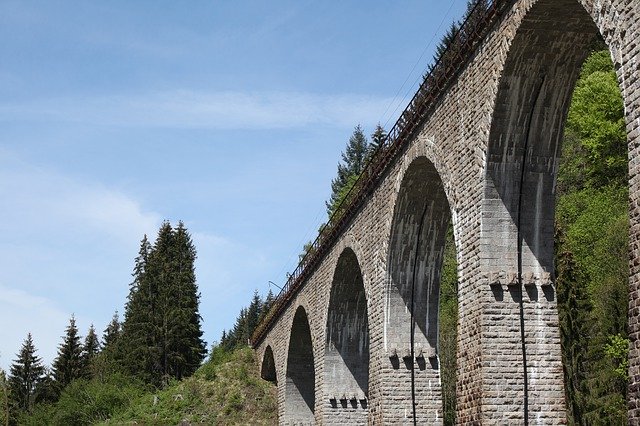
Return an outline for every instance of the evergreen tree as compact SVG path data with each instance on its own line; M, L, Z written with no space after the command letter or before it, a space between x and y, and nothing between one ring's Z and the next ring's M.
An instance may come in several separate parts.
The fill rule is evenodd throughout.
M196 281L195 268L196 251L188 231L182 222L174 229L169 222L164 222L159 229L157 237L152 247L145 236L142 241L135 263L132 282L126 307L121 350L126 368L132 373L150 383L159 384L165 379L171 377L179 379L190 375L198 368L206 353L206 345L202 338L201 319L199 312L199 294Z
M45 374L45 369L40 358L36 355L36 351L30 332L26 338L16 359L10 367L10 375L8 379L8 386L11 399L17 408L22 411L30 411L35 403L37 389Z
M371 141L368 148L368 153L367 162L371 159L377 150L383 145L386 140L388 135L384 128L378 123L374 131L371 135Z
M84 342L82 353L82 360L84 368L86 374L89 375L89 371L91 363L99 352L100 348L100 344L93 325L92 323L86 335Z
M423 76L425 78L434 71L437 64L445 64L451 55L450 50L454 48L454 44L456 41L456 37L460 28L459 22L453 21L438 44L436 45L435 52L432 62L428 67L428 72Z
M567 396L568 416L574 424L583 424L583 417L586 406L586 359L591 320L589 321L590 306L586 289L582 281L578 278L575 264L572 253L567 251L563 251L555 256L558 261L557 268L558 275L557 280L557 289L561 340L563 348L563 366L565 378L565 391Z
M118 311L116 310L110 322L107 326L103 333L102 340L102 351L108 351L112 350L115 346L120 336L121 332L121 326L119 318Z
M270 288L261 307L260 318L258 324L260 324L264 319L270 310L272 306L275 301L275 297L271 289Z
M74 316L72 315L62 343L59 347L57 356L52 365L54 382L56 390L60 392L72 381L83 376L84 372L82 357L82 347Z
M259 295L257 290L254 290L253 297L249 306L247 310L247 339L249 339L255 330L258 325L260 317L260 313L262 309L262 301Z
M199 312L199 303L200 295L197 288L195 270L196 251L190 236L181 220L174 231L174 250L172 264L173 273L171 285L168 289L169 298L174 293L175 299L167 305L167 310L170 314L167 334L169 352L168 356L169 362L168 371L170 375L179 379L192 374L200 365L206 354L206 344L202 338L201 319Z
M336 178L333 179L331 184L332 192L330 199L326 204L328 216L333 214L364 169L369 151L369 144L361 126L357 124L345 150L342 154L342 162L338 164L338 170Z
M0 414L0 424L9 425L10 416L9 405L9 385L6 374L4 370L0 368Z
M125 316L122 328L122 336L119 351L125 369L141 378L147 382L158 382L160 374L158 339L159 334L157 320L158 299L157 284L153 277L153 268L151 264L152 248L145 234L141 241L139 251L134 263L133 278L130 288L127 303L125 307ZM162 229L169 224L165 222ZM171 232L170 225L167 232Z

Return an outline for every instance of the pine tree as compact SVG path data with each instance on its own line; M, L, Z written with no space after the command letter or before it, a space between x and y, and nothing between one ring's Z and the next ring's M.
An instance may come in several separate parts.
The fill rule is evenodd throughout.
M192 374L200 365L206 354L206 344L202 338L201 319L199 312L199 303L200 295L197 288L194 264L197 256L195 248L183 222L181 220L175 230L173 242L172 277L170 285L166 288L169 296L175 295L173 299L167 304L168 320L167 338L168 342L168 360L167 373L178 379Z
M40 358L36 355L36 351L30 332L26 338L16 359L10 367L10 375L8 379L9 391L13 403L21 410L29 412L36 401L36 393L39 385L45 374L45 369Z
M275 296L270 288L269 290L262 305L260 316L259 323L263 321L266 316L271 308L275 300Z
M93 325L92 323L86 335L82 350L82 359L83 367L85 371L85 375L89 376L90 367L92 362L99 352L100 348L100 344Z
M569 417L574 424L583 424L583 417L586 407L587 396L586 381L586 360L591 320L589 321L591 307L589 303L587 290L577 275L576 266L571 252L564 251L556 255L558 263L557 268L558 274L557 285L559 316L563 361L563 366L565 378L565 389L568 405L567 409ZM559 229L556 235L561 235Z
M249 306L247 310L247 340L251 337L258 324L260 316L260 312L262 308L262 301L259 295L257 290L254 291L253 297Z
M371 141L368 148L367 160L368 162L382 145L383 145L387 138L387 133L383 127L378 123L374 131L371 135Z
M112 350L115 346L120 336L121 332L121 325L119 319L118 311L116 310L110 322L107 326L103 333L102 340L102 350L107 351Z
M206 343L202 340L201 318L199 314L199 294L196 281L195 270L196 251L188 231L182 222L174 229L169 222L164 222L152 247L145 236L142 240L138 257L136 258L133 275L134 279L130 287L123 328L122 348L124 363L129 371L148 382L158 385L167 378L172 377L179 379L189 376L198 368L206 353Z
M82 358L82 347L74 316L72 315L62 343L58 349L58 354L52 365L54 382L57 391L60 392L72 381L83 376L84 372Z
M357 124L345 150L342 154L342 162L338 164L338 170L336 178L333 179L331 184L332 192L330 199L326 204L328 216L333 214L364 169L369 151L369 144L361 126Z
M9 426L10 413L9 408L9 385L5 371L0 367L0 402L1 410L0 420L1 424Z
M148 382L154 382L154 378L159 376L158 345L158 334L156 320L156 315L158 304L158 296L151 263L152 248L145 234L141 241L139 251L134 263L133 277L125 310L125 316L122 328L122 336L118 351L126 370Z

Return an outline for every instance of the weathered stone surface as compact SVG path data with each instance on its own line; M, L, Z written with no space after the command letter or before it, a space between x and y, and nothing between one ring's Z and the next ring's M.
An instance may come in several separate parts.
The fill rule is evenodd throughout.
M440 101L357 215L256 350L263 361L265 378L278 382L280 423L363 424L408 424L413 421L412 382L418 424L439 424L443 420L437 357L437 298L444 237L449 220L453 223L458 258L459 308L457 422L461 424L523 424L525 414L531 424L562 424L566 423L558 323L553 278L553 236L554 188L560 142L570 96L582 62L592 42L601 35L611 50L624 99L629 140L630 170L630 361L629 424L640 424L640 320L640 112L640 24L640 0L516 0L484 40L474 56ZM349 288L355 293L351 298L339 288Z

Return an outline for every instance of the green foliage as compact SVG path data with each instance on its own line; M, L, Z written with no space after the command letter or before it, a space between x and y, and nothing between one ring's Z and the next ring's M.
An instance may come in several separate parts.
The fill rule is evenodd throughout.
M556 219L556 259L558 304L569 420L570 424L626 424L626 395L627 389L626 364L628 345L626 326L628 287L628 206L626 133L624 127L622 100L608 51L594 52L584 64L570 107L566 126L561 165L558 175Z
M9 401L9 385L6 374L4 370L0 368L0 425L8 425L10 420Z
M86 377L90 377L91 373L91 365L93 361L99 352L100 348L100 344L96 333L93 324L91 324L84 341L81 354L83 367Z
M625 382L628 380L628 361L629 339L624 337L620 334L609 336L609 342L605 347L605 354L613 363L615 365L614 372L617 377Z
M439 334L438 338L440 369L442 385L442 396L444 417L443 421L445 425L455 425L456 395L456 384L457 356L456 352L457 338L458 304L458 284L456 251L453 233L453 227L449 226L446 237L440 284L439 305Z
M119 338L121 334L121 324L119 318L118 311L116 310L110 322L107 327L104 331L102 339L102 350L106 352L110 352L114 349Z
M54 404L44 404L38 407L32 414L23 416L20 420L20 424L31 425L68 425L72 426L89 425L110 419L113 415L129 406L132 401L138 398L146 391L141 383L123 375L115 373L102 379L77 379L70 383L61 394L59 400Z
M81 377L86 376L86 370L82 358L82 346L80 342L80 338L74 316L72 316L64 336L63 341L59 347L57 356L52 365L54 384L56 391L60 392L70 383L74 380Z
M277 424L277 409L276 388L271 384L258 378L255 356L252 350L246 347L230 352L219 346L212 351L212 356L193 376L180 382L171 382L167 387L152 394L148 393L140 396L127 408L111 418L110 424L114 423L119 424L132 423L156 425L187 423L220 424Z
M568 115L565 133L565 143L562 168L558 178L561 191L576 190L585 187L598 187L614 185L618 187L627 186L627 140L625 128L623 102L608 50L593 53L586 61L581 72L581 76L576 85Z
M370 151L368 141L361 126L357 125L342 155L342 160L338 165L337 176L332 181L331 185L332 193L329 200L326 204L328 216L331 217L342 202L344 198L364 169Z
M190 376L200 365L206 352L205 343L202 339L201 318L199 314L199 294L196 282L194 263L196 258L196 251L190 236L181 221L174 230L169 222L164 222L152 247L145 235L141 243L139 253L135 260L134 273L126 307L122 334L113 357L121 360L126 370L149 383L159 385L171 378L179 379Z
M387 138L388 134L382 126L378 123L374 131L371 135L371 141L368 147L367 161L368 163L379 148L383 145Z
M36 354L36 349L33 343L31 334L29 332L16 358L10 367L10 373L8 380L7 386L5 384L5 398L7 395L7 389L13 407L19 411L27 412L32 409L38 398L38 393L46 372L41 360Z
M237 348L246 346L251 336L261 321L266 315L272 304L275 298L270 290L265 300L262 300L256 289L249 307L242 308L234 326L230 331L223 331L220 343L218 347L226 351L231 351Z

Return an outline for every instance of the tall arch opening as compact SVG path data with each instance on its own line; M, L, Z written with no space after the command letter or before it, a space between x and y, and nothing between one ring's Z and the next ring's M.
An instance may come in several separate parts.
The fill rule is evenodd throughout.
M286 375L285 398L285 424L314 424L315 394L315 371L311 333L307 314L303 307L298 307L292 325L288 351Z
M326 399L326 423L337 424L348 420L348 424L367 424L369 365L369 338L367 304L362 274L356 254L348 247L343 251L338 260L333 279L327 316L325 349L324 354L324 392Z
M277 377L273 352L271 346L267 346L264 353L260 372L261 378L265 380L273 383L277 385Z
M435 424L443 422L443 413L439 335L439 308L443 260L451 214L441 179L433 164L425 157L419 157L410 164L403 177L395 206L389 250L388 275L385 305L384 344L387 355L386 361L392 376L401 379L392 385L397 398L389 409L391 416L389 422L413 420L419 424Z
M577 112L571 101L584 62L594 50L605 46L592 17L577 0L538 0L528 10L511 44L499 84L489 139L482 224L481 246L488 248L481 259L491 286L482 321L499 332L482 347L487 362L482 374L493 379L484 381L484 388L500 397L492 398L491 404L498 404L513 415L513 421L536 423L540 417L563 419L567 408L570 421L582 424L626 422L625 383L620 386L612 376L605 380L603 371L614 370L621 357L607 355L608 347L616 349L615 337L626 339L626 279L605 283L595 278L602 273L589 270L588 263L598 262L592 255L605 245L602 241L610 233L624 234L622 246L626 247L628 229L625 198L628 184L624 175L622 195L611 187L614 182L595 182L569 175L587 171L599 150L585 140L569 140L586 136L570 132L575 124L567 114ZM621 222L613 225L617 231L603 231L609 224L603 222L614 204L622 206ZM605 305L618 306L623 322L611 318L613 310L597 312L603 296L610 297ZM622 126L622 141L613 143L626 152L626 135ZM603 98L595 92L587 97L589 102L600 102ZM627 276L626 251L623 247L622 274ZM607 316L608 326L596 332L602 318ZM602 83L606 78L605 71L592 77ZM572 170L576 158L583 158L585 163ZM581 367L591 363L591 373ZM576 126L588 126L590 118ZM616 262L613 257L603 267ZM577 95L584 83L578 83Z

